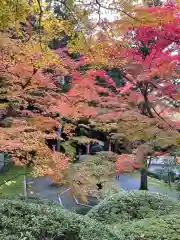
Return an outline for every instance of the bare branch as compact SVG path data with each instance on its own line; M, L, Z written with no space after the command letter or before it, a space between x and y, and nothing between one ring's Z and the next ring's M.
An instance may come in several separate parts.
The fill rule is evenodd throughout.
M122 9L109 7L104 6L98 1L100 0L96 0L96 3L102 8L109 10L119 11L126 15L127 16L137 21L142 23L143 22L139 19L135 17L133 17L133 16Z

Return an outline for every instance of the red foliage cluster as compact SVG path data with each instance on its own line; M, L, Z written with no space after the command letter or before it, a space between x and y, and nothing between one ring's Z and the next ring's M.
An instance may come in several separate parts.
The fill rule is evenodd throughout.
M133 102L138 105L140 102L144 102L141 113L149 117L160 117L156 109L157 108L164 108L164 98L175 101L179 101L179 93L180 91L179 84L176 83L180 76L179 68L180 64L180 43L179 45L180 34L179 21L180 23L179 12L179 5L175 3L170 4L166 2L161 6L135 9L134 16L136 16L134 20L134 24L130 25L127 16L121 19L110 23L106 22L104 25L104 30L101 31L101 34L97 34L95 40L94 49L101 49L96 59L96 56L91 57L91 53L87 54L88 63L96 63L100 59L99 54L101 54L111 66L119 67L124 74L124 80L126 81L126 85L116 90L122 95L128 95L127 102ZM115 87L111 79L107 79L105 72L97 70L96 74L107 80L106 83ZM108 35L112 32L108 29L116 30L117 35L119 30L120 39ZM126 20L129 26L128 30L122 34L123 25ZM172 107L167 108L169 112L177 111L179 109ZM148 16L146 21L142 21L144 16ZM92 74L89 74L89 82L94 83L90 80L90 76L92 79ZM104 46L102 43L104 38ZM103 64L103 60L99 62ZM161 117L166 117L163 114Z
M88 62L95 63L90 58L88 54L80 58L80 61L74 61L66 53L67 49L59 49L55 50L54 58L61 59L62 66L57 65L53 62L49 61L45 66L51 70L50 73L37 64L40 59L44 57L42 53L33 53L30 57L23 52L19 47L19 41L11 40L6 44L2 45L0 49L1 53L0 60L1 87L2 99L4 99L8 106L2 109L0 113L3 120L9 117L13 117L13 122L9 129L2 127L0 142L2 151L12 151L17 162L21 160L26 162L33 159L32 152L36 152L37 162L40 167L35 170L40 174L46 174L50 175L57 180L61 179L59 168L63 172L69 165L69 158L62 154L56 153L52 153L45 144L45 137L50 134L57 136L57 127L59 127L59 118L66 116L76 119L82 117L95 118L102 120L120 118L123 114L131 118L132 108L137 112L152 118L161 114L167 115L167 111L172 112L171 108L161 110L166 105L163 101L165 97L175 100L179 100L179 85L175 82L180 76L179 68L180 64L180 50L179 46L180 32L180 27L179 6L172 4L165 4L161 6L141 9L136 15L141 17L141 12L150 15L150 21L142 24L135 24L128 29L122 37L126 44L122 44L122 40L112 39L108 36L109 31L99 35L93 45L102 48L103 55L111 67L115 66L121 68L126 84L124 87L118 88L113 80L107 75L105 71L94 69L88 70L85 74L80 72L80 66ZM122 154L116 164L117 173L127 170L128 171L143 164L136 163L133 156ZM71 90L66 94L58 93L60 89L59 78L68 74L72 76ZM18 119L26 123L18 128L18 133L15 132L15 126L14 122ZM97 84L97 76L105 81L106 87L101 86ZM118 26L121 22L115 21L109 25L119 31ZM153 18L158 18L162 15L162 22L153 23ZM52 117L53 113L58 114L57 117ZM109 44L104 43L108 38ZM104 44L104 49L103 44L99 45L102 41ZM97 59L101 58L98 54ZM167 17L163 17L166 13Z
M144 163L138 162L135 161L135 157L134 155L126 154L121 154L119 158L116 162L116 173L118 177L121 173L123 173L132 172L134 168L135 169L139 167L141 167L145 164Z

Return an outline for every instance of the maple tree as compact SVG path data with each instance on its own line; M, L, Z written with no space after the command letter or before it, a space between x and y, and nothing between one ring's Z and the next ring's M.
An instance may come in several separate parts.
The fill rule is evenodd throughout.
M103 114L99 116L99 120L96 129L107 132L111 135L110 136L114 151L120 153L119 158L116 165L117 172L117 176L124 172L130 172L137 168L143 173L144 171L147 178L148 163L149 156L154 157L162 155L170 155L174 151L179 148L179 141L180 137L178 131L169 128L168 124L160 119L155 118L151 118L142 115L133 109L126 110L128 109L126 107L124 111L120 107L117 112L112 112L112 110L108 113ZM144 180L142 179L141 183L144 183ZM147 189L147 185L143 188Z
M85 116L90 117L95 116L97 108L90 107L87 102L87 91L83 96L79 96L73 93L76 88L75 84L68 94L61 93L60 78L67 75L80 68L83 63L83 58L80 62L73 61L67 53L67 48L59 48L55 50L50 49L47 43L53 39L64 36L64 33L73 35L73 26L69 20L64 20L56 18L46 7L42 1L32 1L28 4L24 1L2 2L3 9L2 10L0 48L1 53L0 62L1 86L1 122L0 120L1 135L0 139L2 152L10 152L14 163L27 166L33 166L33 173L37 176L50 176L54 181L63 182L63 173L70 164L71 159L62 153L52 151L46 144L46 139L55 139L60 140L57 130L63 126L58 121L64 117L70 117L75 120ZM63 130L67 134L71 137L71 132L68 128L71 126L65 124ZM12 19L7 15L12 7ZM22 14L15 11L15 8L22 9ZM86 86L88 92L93 90L93 84L90 89ZM99 96L96 93L96 97L100 100ZM13 19L17 20L15 22L11 21ZM88 101L93 101L89 97ZM82 88L81 91L86 90Z
M178 112L178 108L172 108L167 110L163 110L166 105L166 101L169 101L170 99L179 100L179 85L176 83L179 76L179 46L178 42L179 36L179 17L178 13L179 9L179 4L175 5L166 3L161 6L153 7L150 8L144 7L131 6L131 15L136 17L131 17L124 13L120 19L112 22L103 22L98 25L101 27L101 31L97 33L94 38L90 37L88 40L89 48L81 35L78 40L82 42L79 50L79 43L75 48L72 44L72 49L76 48L80 51L85 54L87 63L94 63L100 65L115 67L119 67L124 73L124 78L126 81L126 86L119 88L120 94L129 93L129 99L137 104L142 113L151 117L157 115L173 111ZM128 6L124 6L125 10ZM86 51L84 49L86 45ZM158 109L160 105L160 110Z
M0 61L1 99L0 101L1 109L0 113L1 117L1 135L0 139L2 152L11 152L14 163L22 165L33 166L35 175L47 175L58 181L62 180L62 173L69 165L71 159L59 152L54 153L46 144L46 138L56 139L60 139L57 132L58 128L62 127L58 120L59 112L61 116L68 115L72 116L76 113L73 108L75 104L66 96L57 92L60 90L59 77L66 74L79 66L64 53L64 49L58 49L55 51L49 48L47 43L53 38L62 36L64 31L67 33L71 31L72 27L69 21L58 20L51 12L46 9L46 5L41 1L31 1L29 3L22 1L1 1L0 18L1 18L0 49L1 54ZM57 102L59 104L54 114L53 108ZM67 113L62 110L66 101Z
M156 137L156 144L159 140L159 145L166 147L179 145L179 135L176 129L179 129L179 109L174 104L170 107L168 103L172 100L177 103L179 100L179 83L178 85L179 74L179 3L166 2L162 4L157 3L155 8L150 2L147 6L130 5L123 5L123 9L130 9L126 13L121 7L121 19L112 22L102 21L99 25L101 29L95 36L88 39L88 45L81 34L77 40L83 42L80 45L75 43L69 47L79 51L84 54L86 62L87 63L108 67L119 67L123 73L126 84L124 87L116 88L120 94L112 99L117 105L119 100L126 99L126 103L129 103L134 110L122 112L121 104L119 101L119 109L114 110L100 116L102 121L111 117L111 121L116 121L123 118L128 119L130 123L124 132L125 134L129 133L131 138L141 140L149 141L151 143L139 146L136 156L136 160L143 163L143 168L141 169L142 177L146 182L147 178L147 156L154 153L152 146ZM132 120L136 119L134 109L139 117L139 121L135 128L132 124ZM146 130L141 122L145 120L146 125L149 121L149 126ZM142 156L138 154L142 149L140 148L144 148L148 151L144 150ZM105 72L101 71L101 77L106 78ZM88 81L95 85L96 83L89 77ZM98 7L106 8L97 1ZM144 115L148 117L143 119L140 114ZM143 188L147 189L147 183L145 183ZM164 134L162 129L166 129L166 134ZM122 128L127 125L123 123ZM122 166L124 160L122 155ZM139 132L139 138L136 137ZM151 127L152 120L154 123ZM80 84L83 84L83 79Z
M149 8L129 3L124 5L120 20L109 22L105 21L98 24L102 30L90 37L88 33L93 30L93 24L89 20L87 11L77 5L62 3L69 15L63 19L56 16L47 4L39 0L27 2L22 0L20 1L4 1L0 2L4 8L0 11L1 29L0 47L1 55L0 62L1 84L1 151L11 151L15 162L21 164L33 163L36 175L50 175L54 180L62 181L62 172L66 171L70 163L70 159L62 153L52 152L45 143L45 138L59 138L57 129L62 127L58 120L64 116L76 120L86 117L105 123L105 119L118 124L122 123L124 133L127 133L128 139L150 141L158 132L160 136L158 125L167 130L167 125L174 127L169 118L169 113L178 112L178 108L172 107L167 108L166 101L172 100L178 101L179 97L177 80L179 76L179 14L179 5L167 4L160 6ZM125 86L119 88L102 68L116 68L121 69ZM68 46L54 50L49 48L49 43L65 36L71 36ZM72 78L70 89L66 94L62 93L59 82L61 77L69 74ZM67 52L81 53L78 61L71 59ZM87 71L82 71L82 65L91 64ZM139 124L134 127L131 122L138 118ZM104 81L105 85L98 83L98 78ZM69 125L64 128L70 134ZM149 131L145 131L146 125L149 124ZM172 55L173 51L177 49L177 55ZM143 128L143 134L137 137L139 133ZM127 120L127 125L123 123L123 118ZM76 33L77 26L82 28ZM103 7L97 0L98 6ZM75 7L75 14L71 8ZM176 121L175 128L179 127ZM8 14L12 12L12 17ZM154 126L151 122L155 121ZM19 131L17 135L17 126ZM86 25L87 29L82 26Z

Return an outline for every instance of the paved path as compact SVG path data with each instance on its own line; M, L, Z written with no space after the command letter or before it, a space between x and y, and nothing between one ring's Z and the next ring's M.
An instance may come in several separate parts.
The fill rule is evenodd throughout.
M52 185L53 183L49 178L45 177L41 177L34 179L31 181L29 181L28 188L28 193L33 192L32 196L33 195L34 195L43 199L52 201L51 200L61 203L61 200L67 204L65 204L68 209L74 208L74 200L69 195L69 198L67 193L66 195L68 196L61 196L61 199L59 197L60 193L62 193L65 189L57 185ZM120 191L129 191L139 189L140 181L137 176L138 175L135 176L127 174L122 174L119 180L115 180L119 182L120 186ZM149 191L162 193L174 198L178 198L178 193L169 189L161 189L157 186L151 185L153 184L148 184ZM62 198L66 198L66 200L64 199Z
M83 208L84 209L84 213L91 209L91 207L97 204L97 199L91 198L88 205L80 204L79 200L72 195L70 191L67 191L67 188L61 186L52 182L52 180L46 177L38 177L38 178L30 180L27 182L28 188L27 187L28 192L28 196L33 196L38 197L45 200L54 201L62 205L67 209L71 211L75 211L79 212Z
M119 180L117 180L120 184L120 190L124 190L127 191L139 189L140 184L140 180L136 177L132 175L124 174L122 175L121 175ZM162 193L168 195L170 197L177 198L178 196L178 192L174 191L171 191L171 189L162 189L157 186L151 185L153 184L148 184L149 191Z
M52 186L53 182L49 178L45 177L38 177L38 178L30 180L27 182L28 186L27 191L28 189L28 195L32 195L47 200L59 202L58 197L58 186Z

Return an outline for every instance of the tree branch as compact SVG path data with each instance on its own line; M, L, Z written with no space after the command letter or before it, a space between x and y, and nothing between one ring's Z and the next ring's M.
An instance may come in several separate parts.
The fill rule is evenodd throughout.
M43 13L43 8L42 10L41 2L40 1L42 0L37 0L39 8L40 13L39 14L39 37L41 50L43 50L42 45L42 36L41 25Z
M109 10L119 11L126 15L127 16L141 23L143 22L139 19L135 17L133 17L133 16L122 9L115 8L103 6L99 1L100 0L96 0L96 3L102 8Z
M152 105L151 107L153 110L161 120L163 120L167 125L168 123L168 126L172 129L174 128L169 124L171 123L169 123L161 116L160 115L155 109Z

